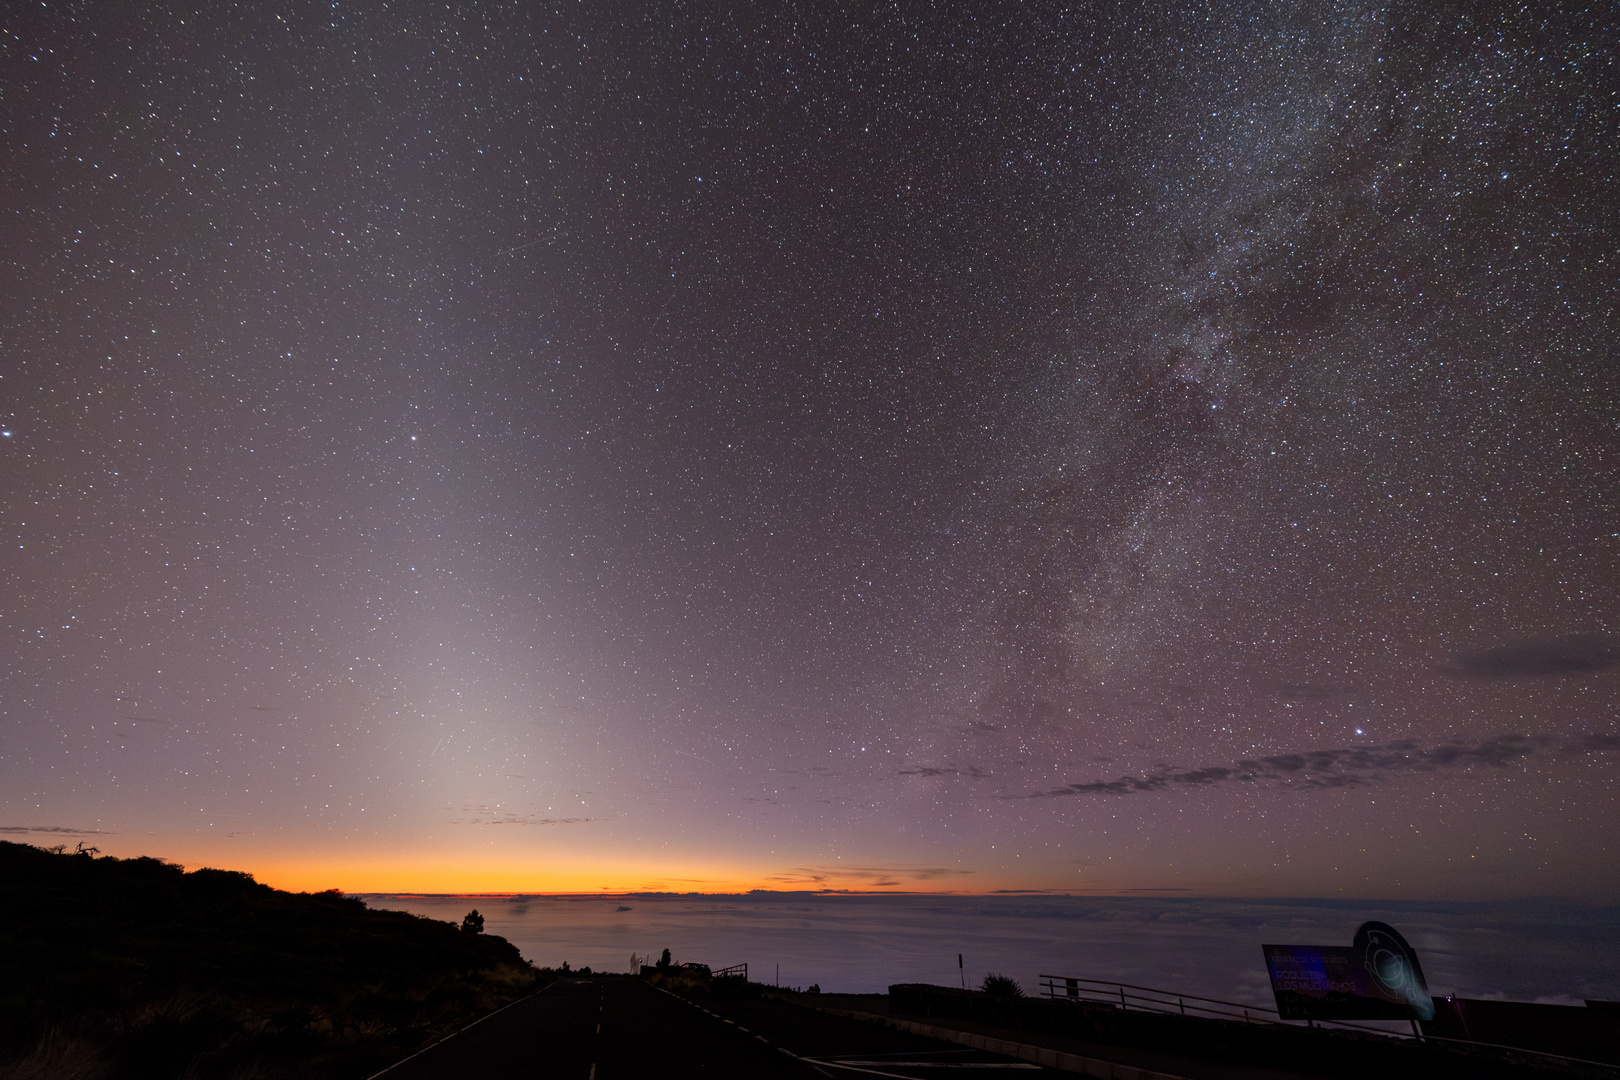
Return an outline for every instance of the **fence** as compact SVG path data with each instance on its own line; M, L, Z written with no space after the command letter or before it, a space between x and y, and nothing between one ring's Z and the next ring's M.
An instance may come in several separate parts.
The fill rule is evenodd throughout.
M1101 980L1043 974L1039 976L1043 997L1080 1004L1106 1005L1121 1009L1241 1021L1245 1023L1295 1027L1295 1022L1281 1020L1276 1009ZM1412 1032L1345 1021L1303 1021L1306 1025L1347 1029L1399 1039L1504 1050L1562 1062L1575 1062L1620 1072L1620 1065L1500 1044L1421 1035L1414 1021Z
M1040 975L1043 996L1054 999L1112 1005L1121 1009L1237 1020L1247 1023L1282 1024L1275 1009L1143 987L1075 977Z

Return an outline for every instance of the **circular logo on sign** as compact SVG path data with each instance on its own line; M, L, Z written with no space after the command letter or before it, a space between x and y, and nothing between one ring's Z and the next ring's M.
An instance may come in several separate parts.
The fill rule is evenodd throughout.
M1416 953L1394 927L1381 922L1369 921L1358 928L1352 948L1369 976L1370 989L1387 1000L1409 1005L1420 1019L1432 1019L1433 1005Z

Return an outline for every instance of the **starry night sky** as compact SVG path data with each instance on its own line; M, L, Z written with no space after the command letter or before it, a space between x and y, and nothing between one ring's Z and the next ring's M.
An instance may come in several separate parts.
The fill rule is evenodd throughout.
M1620 887L1620 370L1616 354L1620 21L1608 5L1374 4L437 4L11 5L0 19L0 509L0 824L7 838L244 869L284 887L360 890L854 888L1385 896L1610 895Z

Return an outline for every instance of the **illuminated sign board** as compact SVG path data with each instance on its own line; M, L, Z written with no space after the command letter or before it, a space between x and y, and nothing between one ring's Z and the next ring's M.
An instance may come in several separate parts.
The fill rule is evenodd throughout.
M1368 922L1358 929L1352 946L1262 945L1280 1018L1285 1019L1353 1020L1432 1020L1435 1009L1415 953L1396 930L1384 923Z

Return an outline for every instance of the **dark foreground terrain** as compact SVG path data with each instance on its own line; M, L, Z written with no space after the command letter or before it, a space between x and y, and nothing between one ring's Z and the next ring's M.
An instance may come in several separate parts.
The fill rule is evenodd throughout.
M1371 1076L1392 1080L1596 1080L1618 1074L1605 1066L1493 1052L1486 1048L1393 1041L1379 1036L1270 1025L1214 1024L1178 1016L1115 1015L1030 999L992 1001L987 994L961 994L981 1007L962 1011L917 993L942 988L894 987L889 995L789 994L752 984L669 974L646 979L615 975L557 982L383 1073L377 1080L562 1078L566 1080L682 1080L689 1077L853 1077L865 1075L912 1078L1043 1073L1141 1080L1343 1080Z
M644 977L536 970L505 939L400 912L373 910L339 893L293 894L270 889L245 874L205 869L189 872L160 860L100 858L0 842L0 1080L364 1080L376 1073L389 1080L544 1078L583 1080L852 1076L933 1077L1054 1071L1135 1080L1278 1080L1377 1076L1386 1080L1615 1080L1617 1066L1443 1038L1401 1043L1377 1035L1206 1019L918 985L895 985L887 995L800 994L672 969L644 969Z
M452 1080L471 1076L484 1080L515 1080L541 1077L562 1080L680 1080L701 1077L718 1080L873 1075L916 1077L960 1075L964 1067L978 1073L1053 1074L1048 1070L1012 1058L836 1016L751 993L717 995L675 980L673 991L634 976L603 976L561 981L386 1072L377 1080Z
M192 871L151 858L124 859L52 852L0 841L0 1076L10 1080L147 1080L233 1078L358 1078L370 1074L542 985L542 976L502 937L463 932L451 924L398 912L374 910L339 893L295 894L274 890L241 873L207 869Z

